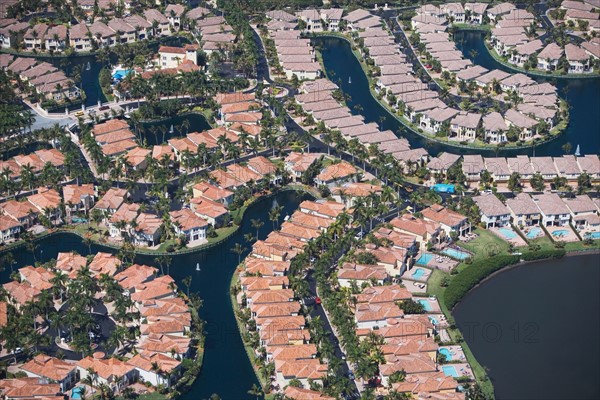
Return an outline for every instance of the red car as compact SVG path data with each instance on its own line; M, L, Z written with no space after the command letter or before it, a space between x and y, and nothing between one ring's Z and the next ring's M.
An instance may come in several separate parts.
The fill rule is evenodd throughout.
M321 301L320 297L316 297L315 300L315 304L317 304L317 305L321 304Z

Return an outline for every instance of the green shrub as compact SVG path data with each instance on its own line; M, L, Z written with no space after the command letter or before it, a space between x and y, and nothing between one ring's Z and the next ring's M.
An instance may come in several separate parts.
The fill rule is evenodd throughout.
M486 277L506 266L515 264L519 262L519 256L505 255L501 255L477 261L469 265L451 280L444 294L445 301L448 308L452 309L468 292L471 289Z
M527 252L522 255L523 260L528 261L543 259L552 258L556 259L564 257L567 252L563 249L551 249L549 250L541 250L534 252Z

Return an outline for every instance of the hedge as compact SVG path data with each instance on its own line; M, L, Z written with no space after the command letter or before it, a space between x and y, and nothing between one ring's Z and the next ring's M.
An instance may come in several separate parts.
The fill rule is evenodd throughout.
M444 298L447 308L451 309L478 283L491 274L506 266L516 264L520 261L520 257L516 255L500 255L476 261L469 265L453 278L446 289L444 294Z
M566 251L563 249L551 249L547 250L542 250L534 252L527 252L522 255L522 259L526 261L530 261L542 259L548 259L552 258L556 259L564 257L566 255Z

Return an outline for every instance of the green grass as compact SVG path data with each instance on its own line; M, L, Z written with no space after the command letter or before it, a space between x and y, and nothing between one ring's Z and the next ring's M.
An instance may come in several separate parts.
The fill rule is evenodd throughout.
M479 227L474 229L473 228L473 233L479 234L477 238L468 242L461 241L457 242L459 246L473 253L473 261L477 261L481 259L487 258L493 253L498 254L507 252L509 248L509 244L505 241L489 231ZM458 267L464 267L463 263Z

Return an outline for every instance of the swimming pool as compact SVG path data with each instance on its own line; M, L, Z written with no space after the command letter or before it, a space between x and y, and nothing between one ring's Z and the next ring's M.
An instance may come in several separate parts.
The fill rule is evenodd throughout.
M418 299L420 300L417 300L423 307L425 311L431 311L432 309L430 303L426 300L422 299Z
M444 254L459 260L464 260L470 257L470 254L465 251L461 251L453 248L447 248L442 251L443 255Z
M569 232L569 231L565 229L560 229L562 230L557 230L552 232L552 235L555 237L564 237L568 236Z
M423 265L427 265L433 258L434 257L433 254L429 253L423 253L416 262L418 264Z
M433 184L432 190L442 193L451 193L451 194L455 192L455 186L451 184L435 184L434 186Z
M534 227L530 229L530 230L526 235L527 238L530 239L534 239L541 235L542 233L542 229L539 227Z
M133 71L131 70L117 70L113 73L112 78L116 80L121 80L131 73Z
M415 279L421 279L423 278L425 274L425 270L422 268L416 268L413 272L411 276Z
M448 348L440 348L439 350L440 354L444 355L447 362L452 360L452 355Z
M443 367L442 365L442 370L445 375L451 377L456 378L459 376L457 371L455 367L450 365L444 365Z
M505 238L509 240L515 239L517 236L517 235L512 229L508 228L500 228L498 229L504 238Z
M83 388L81 387L76 387L72 389L71 398L72 399L81 399L82 397Z
M590 238L596 240L596 239L600 239L600 232L592 232L585 235L585 238Z

